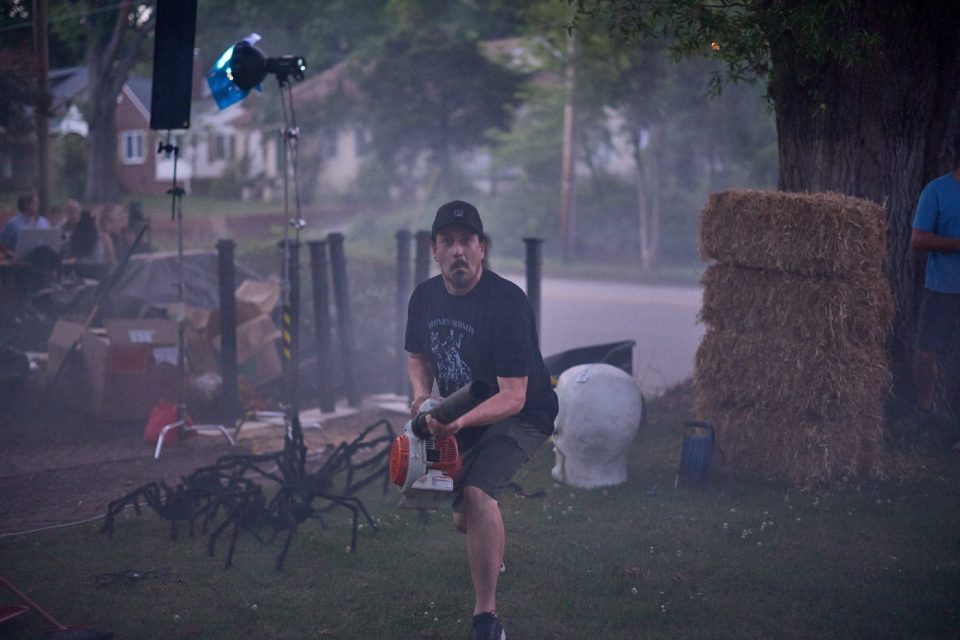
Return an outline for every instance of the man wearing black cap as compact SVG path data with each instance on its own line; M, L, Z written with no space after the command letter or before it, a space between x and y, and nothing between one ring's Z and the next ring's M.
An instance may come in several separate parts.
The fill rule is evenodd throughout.
M506 487L512 477L552 432L559 405L540 352L533 312L522 289L482 266L488 244L477 208L467 202L453 201L439 207L432 228L432 250L441 274L420 284L410 298L404 348L409 352L408 372L414 396L410 415L416 416L423 401L430 397L434 383L444 398L473 380L486 380L494 391L490 398L453 422L445 425L428 416L428 426L435 436L455 434L464 457L464 469L455 480L453 503L455 527L465 534L475 598L471 638L478 640L506 640L506 635L496 614L496 584L503 567L504 529L498 501L499 491Z

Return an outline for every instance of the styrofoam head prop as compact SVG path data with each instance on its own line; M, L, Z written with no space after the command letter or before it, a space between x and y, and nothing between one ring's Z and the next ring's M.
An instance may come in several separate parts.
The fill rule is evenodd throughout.
M643 398L632 377L624 371L611 365L597 363L574 366L560 374L556 389L559 401L559 410L554 437L556 462L552 472L553 479L580 488L590 488L620 484L626 481L627 452L643 417Z

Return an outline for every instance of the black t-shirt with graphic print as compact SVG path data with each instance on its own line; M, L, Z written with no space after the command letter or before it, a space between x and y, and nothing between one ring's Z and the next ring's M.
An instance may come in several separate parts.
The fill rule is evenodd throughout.
M525 294L519 287L491 271L484 269L476 286L462 297L448 294L441 276L436 276L420 284L410 298L404 348L411 353L428 353L440 394L445 397L474 380L483 380L490 384L494 394L498 391L497 377L528 377L526 399L519 416L548 434L553 433L558 401L541 354L533 313ZM460 433L472 440L479 436L481 429L468 429Z

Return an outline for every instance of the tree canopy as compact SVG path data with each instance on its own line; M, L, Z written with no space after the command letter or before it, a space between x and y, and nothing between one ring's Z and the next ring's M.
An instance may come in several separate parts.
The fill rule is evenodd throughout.
M854 0L763 0L748 3L731 0L668 0L660 3L629 0L570 0L580 20L601 19L613 34L629 38L672 35L678 55L700 54L716 56L727 64L724 80L763 80L776 112L779 155L779 188L794 191L835 191L884 203L887 213L887 272L898 308L889 347L894 367L896 393L890 406L899 409L913 400L911 368L916 308L923 273L909 247L910 231L917 195L927 181L960 165L960 6L951 0L925 2ZM943 364L954 380L960 369L960 359L955 356ZM942 390L954 407L960 407L960 389Z

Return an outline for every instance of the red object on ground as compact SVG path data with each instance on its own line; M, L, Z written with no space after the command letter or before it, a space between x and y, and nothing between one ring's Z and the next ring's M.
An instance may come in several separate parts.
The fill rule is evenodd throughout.
M152 409L144 431L144 441L150 444L156 444L163 427L178 422L177 405L162 399ZM164 437L164 446L176 446L180 440L180 429L171 429ZM192 421L187 414L184 421L186 426L192 426Z

